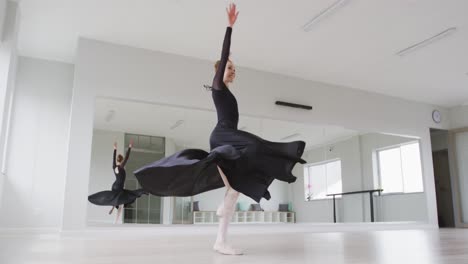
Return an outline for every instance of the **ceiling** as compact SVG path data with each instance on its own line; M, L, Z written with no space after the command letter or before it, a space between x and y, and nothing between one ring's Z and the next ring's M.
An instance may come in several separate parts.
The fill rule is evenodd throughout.
M115 131L144 135L167 137L174 139L175 143L184 148L196 148L209 149L209 137L216 123L216 112L185 108L112 99L98 98L96 102L94 124L95 129ZM285 121L240 116L239 129L250 132L270 141L283 142L299 140L305 141L308 149L321 145L346 139L359 134L358 132L334 126L326 126L303 124ZM177 122L181 125L176 126Z
M298 0L292 1L274 0L237 0L240 15L233 34L232 57L237 65L322 82L360 89L415 101L450 107L468 103L468 1L464 0L349 0L341 7L322 19L307 32L301 29L302 25L337 0ZM20 0L21 14L18 49L21 55L68 62L73 62L77 39L80 36L126 45L211 60L216 60L219 55L226 22L224 9L227 1L209 0ZM458 27L453 34L403 57L396 55L398 51L430 37L450 27Z

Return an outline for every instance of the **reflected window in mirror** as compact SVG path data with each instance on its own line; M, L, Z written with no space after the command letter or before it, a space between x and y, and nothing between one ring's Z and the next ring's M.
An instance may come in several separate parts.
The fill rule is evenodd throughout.
M327 196L327 194L340 193L342 192L342 184L341 161L340 159L335 159L318 163L308 164L304 165L304 179L305 201L309 201L323 199L330 199L331 197Z
M418 141L399 145L376 150L377 157L378 177L380 186L383 190L383 193L406 193L423 192L422 170L420 156L420 145Z

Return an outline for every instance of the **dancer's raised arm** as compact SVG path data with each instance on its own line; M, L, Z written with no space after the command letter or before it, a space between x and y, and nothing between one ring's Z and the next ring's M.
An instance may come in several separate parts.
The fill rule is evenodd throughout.
M223 87L225 69L229 59L232 29L237 19L239 13L236 9L236 4L230 4L226 11L227 11L228 22L228 26L226 30L220 61L217 65L216 73L214 78L212 87L216 90L221 90Z
M117 146L117 142L114 142L113 149L113 159L112 168L115 169L117 165L116 164L116 156Z
M133 139L131 139L129 144L128 149L126 153L126 155L124 161L123 161L121 166L124 167L125 167L126 162L127 162L130 155L131 149L133 146Z

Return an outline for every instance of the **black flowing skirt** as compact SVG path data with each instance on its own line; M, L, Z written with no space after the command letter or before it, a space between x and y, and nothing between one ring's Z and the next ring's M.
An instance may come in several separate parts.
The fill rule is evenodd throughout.
M210 138L211 153L198 149L186 149L138 169L134 173L144 190L158 196L192 196L207 191L223 187L224 184L217 168L219 166L227 178L232 188L240 192L258 202L263 198L269 200L271 197L267 189L274 179L290 183L295 182L296 178L291 172L296 163L306 163L301 157L305 147L305 142L299 141L284 143L270 142L250 133L226 125L218 124L213 131Z
M135 200L144 194L148 193L142 189L132 190L120 189L122 190L114 190L102 191L88 196L88 201L96 205L105 206L112 206L117 207L120 205L125 205L133 203Z

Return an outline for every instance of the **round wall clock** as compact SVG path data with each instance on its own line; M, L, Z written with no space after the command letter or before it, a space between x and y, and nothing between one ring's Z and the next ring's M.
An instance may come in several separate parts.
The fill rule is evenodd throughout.
M440 123L441 121L441 115L440 111L436 110L435 109L432 113L432 118L435 123Z

